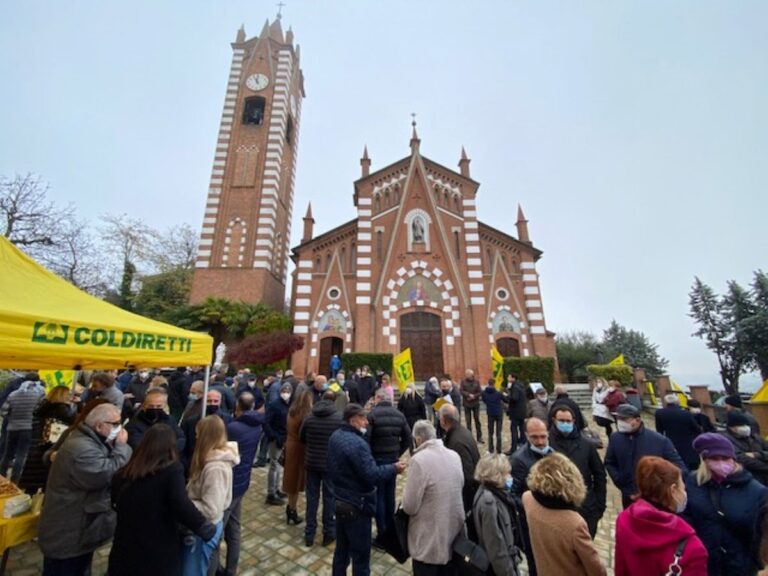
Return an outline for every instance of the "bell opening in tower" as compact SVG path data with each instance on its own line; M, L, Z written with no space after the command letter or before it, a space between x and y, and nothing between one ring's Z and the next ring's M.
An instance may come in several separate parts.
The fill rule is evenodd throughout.
M263 97L256 96L245 99L243 117L242 123L248 125L262 125L264 118L264 114L266 101Z

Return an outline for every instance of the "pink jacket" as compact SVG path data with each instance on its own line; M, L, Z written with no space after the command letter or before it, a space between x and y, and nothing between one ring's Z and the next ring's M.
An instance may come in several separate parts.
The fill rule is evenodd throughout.
M692 527L684 520L675 514L658 508L643 499L640 499L619 514L616 525L615 548L615 576L636 576L654 574L665 574L673 560L676 548L682 539L688 538L680 563L684 576L707 576L707 564L708 554L706 549Z

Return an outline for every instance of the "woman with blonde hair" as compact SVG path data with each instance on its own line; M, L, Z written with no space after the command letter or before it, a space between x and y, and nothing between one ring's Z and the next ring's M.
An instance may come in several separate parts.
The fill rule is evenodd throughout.
M519 533L518 510L511 493L512 479L509 459L505 455L489 453L481 458L475 470L475 479L480 485L475 495L473 505L473 520L479 543L487 554L490 564L488 573L497 576L517 576L517 565L521 558L520 550L514 545L523 535Z
M306 445L300 441L299 433L303 422L312 411L313 403L313 394L312 389L306 388L298 392L288 410L286 427L287 431L287 437L284 449L284 469L282 487L283 492L287 495L288 501L286 508L286 520L287 524L299 525L304 519L298 515L297 506L299 493L304 491L305 485L305 455Z
M686 479L687 501L684 517L693 528L709 553L708 572L710 576L733 575L737 574L747 576L754 575L760 567L757 551L759 547L759 530L755 530L768 498L768 489L755 480L750 473L737 462L734 445L723 434L705 433L698 436L693 442L693 447L700 455L702 463L695 474L689 474Z
M604 401L609 391L607 383L603 377L595 378L592 396L592 409L593 419L597 425L604 428L608 437L612 432L612 425L614 421L609 409L604 403Z
M551 453L533 465L527 480L529 490L522 495L528 525L531 544L538 573L543 575L564 574L571 576L606 576L606 570L591 539L586 522L577 510L586 497L586 488L580 471L568 458L558 453Z
M197 535L187 535L184 540L184 553L183 572L184 576L206 576L211 556L221 539L223 514L232 501L232 468L240 462L236 443L228 443L225 425L222 419L217 416L211 415L200 420L196 426L196 443L190 466L189 479L187 492L190 499L208 521L216 526L216 534L212 539L205 541Z
M639 460L635 472L638 494L634 496L634 502L619 515L616 525L614 564L615 576L630 576L643 573L664 574L679 569L687 576L707 576L707 552L694 530L687 522L678 516L686 507L687 497L684 481L680 470L677 466L662 458L647 455Z

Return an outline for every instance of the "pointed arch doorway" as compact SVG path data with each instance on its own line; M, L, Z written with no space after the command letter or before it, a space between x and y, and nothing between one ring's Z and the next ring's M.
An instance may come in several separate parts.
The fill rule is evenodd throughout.
M341 356L343 352L343 340L338 337L329 336L321 339L320 342L320 349L318 373L324 375L329 378L331 377L330 362L333 355L337 355Z
M440 316L427 312L412 312L400 316L400 335L401 349L411 348L412 359L414 368L414 374L417 381L423 381L433 376L439 377L444 374L442 333Z

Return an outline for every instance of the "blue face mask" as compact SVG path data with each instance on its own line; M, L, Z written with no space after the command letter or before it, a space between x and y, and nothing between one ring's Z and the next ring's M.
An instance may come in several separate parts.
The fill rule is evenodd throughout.
M574 429L574 423L570 422L561 422L557 421L556 424L556 428L562 433L568 435L572 433Z
M547 446L543 448L539 448L531 444L530 449L534 452L541 455L545 455L552 451L551 447Z
M507 489L507 490L511 490L513 486L513 479L512 477L508 477L506 480L505 485Z

